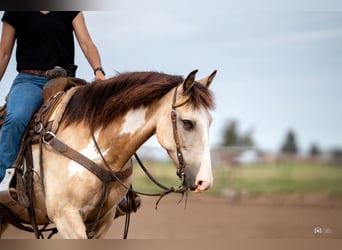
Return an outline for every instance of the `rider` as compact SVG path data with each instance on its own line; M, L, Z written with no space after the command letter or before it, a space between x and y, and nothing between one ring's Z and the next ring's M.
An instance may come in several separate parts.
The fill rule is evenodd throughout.
M42 103L42 90L48 79L46 75L47 71L57 66L61 67L67 70L69 76L74 76L75 69L74 60L75 53L73 32L74 32L81 49L93 70L96 80L105 80L105 74L102 68L100 56L96 46L93 42L87 29L82 11L47 11L25 12L15 12L5 11L2 20L3 24L0 45L0 82L10 60L15 41L16 41L16 57L18 74L14 80L9 93L7 104L7 115L4 122L0 136L0 182L3 180L7 169L11 167L17 155L19 148L22 136L25 131L32 116ZM124 209L124 200L122 203Z

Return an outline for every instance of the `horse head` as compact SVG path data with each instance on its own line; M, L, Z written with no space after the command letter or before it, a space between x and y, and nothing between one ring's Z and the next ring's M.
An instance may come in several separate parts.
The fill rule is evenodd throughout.
M204 79L197 81L195 79L197 69L188 75L183 82L174 89L173 93L170 93L169 97L172 101L172 105L160 115L157 124L156 134L158 140L161 145L168 153L170 157L178 169L177 172L183 180L183 188L192 190L197 193L203 192L211 187L213 183L213 177L212 173L209 143L209 130L212 120L212 118L209 112L209 108L213 105L208 88L216 74L216 71Z

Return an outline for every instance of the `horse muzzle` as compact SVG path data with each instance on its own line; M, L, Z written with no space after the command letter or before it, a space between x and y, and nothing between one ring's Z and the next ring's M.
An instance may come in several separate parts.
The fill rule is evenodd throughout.
M212 178L201 178L201 175L198 173L194 174L190 169L189 167L185 167L184 172L185 172L185 176L183 186L186 190L190 190L196 193L201 193L209 189L212 185Z
M186 177L185 180L182 186L182 189L185 190L190 190L194 192L195 193L201 193L207 190L211 187L211 184L209 182L205 181L200 181L191 183Z
M201 181L201 180L197 182L196 189L193 191L196 193L201 193L207 190L211 187L211 183L210 183L206 181Z

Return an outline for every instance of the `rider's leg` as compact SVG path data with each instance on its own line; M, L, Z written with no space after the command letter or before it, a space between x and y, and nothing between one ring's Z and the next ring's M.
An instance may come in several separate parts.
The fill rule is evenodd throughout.
M26 129L32 116L42 103L42 89L47 80L45 77L43 77L19 73L15 79L10 90L7 106L7 113L0 136L0 181L2 181L5 174L5 170L11 167L17 155L19 148L22 136Z

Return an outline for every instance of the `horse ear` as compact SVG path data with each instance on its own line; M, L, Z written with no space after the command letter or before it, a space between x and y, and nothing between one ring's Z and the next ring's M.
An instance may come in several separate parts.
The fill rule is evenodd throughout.
M215 77L217 72L217 70L215 70L212 74L198 81L199 82L206 87L209 88L209 87L211 83Z
M183 84L183 91L184 95L187 95L194 84L195 82L195 77L198 71L199 70L195 70L193 71L188 75Z

